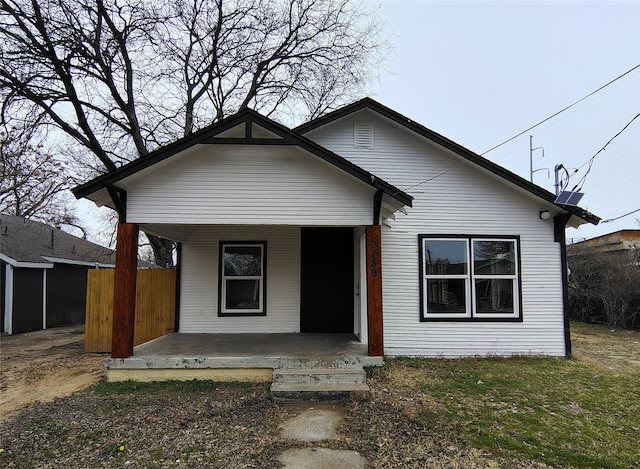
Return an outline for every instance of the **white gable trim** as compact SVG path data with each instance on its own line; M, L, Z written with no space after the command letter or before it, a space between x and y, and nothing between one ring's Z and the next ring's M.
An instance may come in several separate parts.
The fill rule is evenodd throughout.
M43 256L43 260L44 259L55 264L66 264L71 265L86 266L104 268L115 268L115 263L107 263L84 261L71 259L59 258Z
M18 261L4 254L0 253L0 260L14 267L25 268L41 268L46 269L53 268L54 264L49 262L45 263L31 262L26 262Z

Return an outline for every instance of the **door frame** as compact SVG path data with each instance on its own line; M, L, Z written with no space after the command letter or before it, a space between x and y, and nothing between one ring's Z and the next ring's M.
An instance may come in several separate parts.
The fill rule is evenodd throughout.
M304 327L303 328L306 311L305 290L307 283L305 272L306 264L305 256L304 233L305 230L317 230L317 231L334 229L339 230L350 230L352 234L352 238L350 247L353 276L351 281L349 305L351 310L352 318L351 330L347 332L355 334L361 341L365 330L364 337L366 337L366 317L363 330L362 317L362 298L366 302L366 286L363 294L359 286L363 285L361 271L361 266L363 262L361 252L361 233L363 230L358 227L344 226L318 226L316 227L301 227L300 238L300 332L317 332ZM344 305L347 306L346 292ZM346 332L335 332L337 333L348 333Z

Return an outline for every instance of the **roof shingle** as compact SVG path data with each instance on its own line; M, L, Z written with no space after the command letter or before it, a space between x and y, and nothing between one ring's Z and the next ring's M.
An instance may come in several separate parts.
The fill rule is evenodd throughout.
M65 263L86 263L115 264L115 251L62 231L46 224L16 216L0 214L0 253L18 262L25 263L51 263L50 259L58 259Z

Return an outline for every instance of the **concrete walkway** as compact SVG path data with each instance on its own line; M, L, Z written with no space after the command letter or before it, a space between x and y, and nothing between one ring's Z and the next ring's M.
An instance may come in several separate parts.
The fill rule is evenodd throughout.
M337 430L342 418L342 409L338 404L324 403L300 403L284 405L284 409L292 416L284 424L281 430L280 438L308 442L318 442L339 438ZM277 460L284 464L284 469L365 469L367 460L355 451L341 450L335 450L319 447L311 448L289 449L279 455Z

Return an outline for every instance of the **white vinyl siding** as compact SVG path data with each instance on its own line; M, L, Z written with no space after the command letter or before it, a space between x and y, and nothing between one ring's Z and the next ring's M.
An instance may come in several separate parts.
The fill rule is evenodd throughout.
M127 220L134 223L165 224L194 224L239 225L269 224L274 225L317 225L350 226L367 224L371 222L374 188L313 155L293 146L197 145L192 148L121 182L119 186L127 190Z
M310 133L306 136L414 196L413 208L407 208L407 215L399 214L382 231L384 333L385 353L391 355L426 356L436 357L534 355L564 356L565 352L560 250L560 245L554 241L553 220L544 221L539 218L539 210L545 209L553 211L553 207L491 175L474 167L464 160L383 118L365 110L344 118ZM505 323L497 322L420 322L419 234L434 235L520 236L520 258L522 322ZM375 127L375 150L353 147L353 128L355 122L371 122Z
M192 333L226 333L299 332L300 288L299 274L300 268L300 227L247 226L243 227L207 226L185 226L186 237L182 250L182 264L180 293L180 325L179 332ZM267 283L266 291L267 305L267 316L218 317L218 303L219 241L234 241L266 241L267 257L266 273Z

